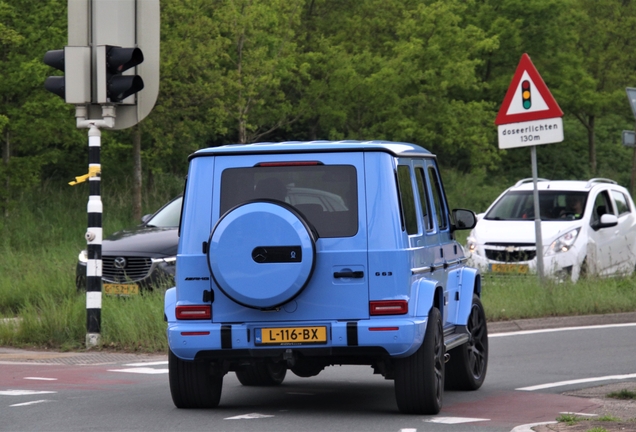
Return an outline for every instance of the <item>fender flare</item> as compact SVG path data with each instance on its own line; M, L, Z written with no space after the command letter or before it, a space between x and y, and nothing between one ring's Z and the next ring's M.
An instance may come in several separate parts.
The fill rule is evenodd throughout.
M461 271L459 285L459 291L460 297L458 309L457 322L458 325L467 325L468 318L471 310L472 304L473 294L475 294L479 297L481 297L481 276L478 270L474 268L463 268Z
M176 314L175 310L177 298L176 288L173 287L166 290L164 298L164 316L167 322L176 322Z
M427 317L432 306L436 304L443 305L443 289L436 280L425 279L423 278L415 282L412 287L412 291L416 299L415 316L420 317ZM443 313L443 307L441 307L439 312Z

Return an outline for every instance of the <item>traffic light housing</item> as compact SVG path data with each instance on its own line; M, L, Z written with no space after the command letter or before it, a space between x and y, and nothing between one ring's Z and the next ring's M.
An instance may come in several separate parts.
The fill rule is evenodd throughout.
M138 48L133 48L105 45L96 47L97 69L97 103L124 103L125 99L143 89L144 85L143 79L139 76L134 74L125 74L123 73L145 61L144 60L143 52Z
M47 51L44 56L43 61L45 64L63 72L65 69L65 56L64 49L56 50ZM65 88L65 76L49 76L45 81L44 85L45 89L65 99L66 95Z
M523 108L527 110L531 108L532 103L531 102L531 90L530 81L528 80L523 80L521 84L522 98L522 104Z
M90 47L67 46L63 49L59 50L52 50L45 53L43 60L45 64L66 73L64 76L51 76L46 79L44 85L45 89L63 98L67 103L78 104L83 104L90 103Z

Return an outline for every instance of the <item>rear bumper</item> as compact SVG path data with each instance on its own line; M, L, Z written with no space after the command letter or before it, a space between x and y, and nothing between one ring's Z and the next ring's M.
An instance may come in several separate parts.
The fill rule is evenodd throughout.
M409 356L417 350L423 341L427 322L426 318L417 319L406 317L348 321L296 322L233 324L221 324L198 321L194 322L174 321L168 323L167 332L169 346L175 355L182 359L191 360L198 358L248 358L277 356L290 349L306 356L361 357L376 357L380 356L401 357ZM318 344L256 345L255 340L255 329L274 327L297 327L300 326L327 326L327 342ZM367 362L357 361L363 365Z

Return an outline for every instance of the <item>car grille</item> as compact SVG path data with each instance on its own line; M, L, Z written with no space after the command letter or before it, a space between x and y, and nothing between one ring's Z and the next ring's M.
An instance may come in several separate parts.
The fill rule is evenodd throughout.
M506 244L496 243L487 243L485 246L485 254L488 259L493 261L510 263L528 261L534 259L536 255L535 244L517 243Z
M115 260L122 257L110 256L104 256L102 259L102 278L110 281L120 283L138 281L147 277L152 266L152 262L151 258L137 257L124 257L126 261L124 268L119 268L115 266Z

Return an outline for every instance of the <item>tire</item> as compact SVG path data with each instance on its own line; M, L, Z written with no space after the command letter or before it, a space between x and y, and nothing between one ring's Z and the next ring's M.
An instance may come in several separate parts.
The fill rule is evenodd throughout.
M276 201L252 201L240 205L226 212L218 221L212 230L208 242L207 259L210 273L216 284L225 295L239 305L260 310L272 310L292 300L303 291L311 279L315 266L316 257L315 236L309 224L297 210L287 203Z
M252 365L246 366L241 370L236 370L236 375L240 383L245 386L273 386L280 385L284 380L287 370L285 362L273 363L265 363L259 362Z
M169 381L171 394L174 405L178 408L213 408L219 405L222 389L223 379L223 375L215 375L211 373L209 363L196 361L188 361L180 359L169 349Z
M582 263L579 272L579 279L587 279L589 276L589 272L587 262L587 258L585 258Z
M419 349L412 355L406 358L396 360L395 369L395 392L397 404L400 411L405 414L437 414L441 409L443 400L444 378L444 345L441 315L438 309L433 306L429 314L424 340Z
M481 301L477 295L473 295L472 305L470 314L468 318L467 328L470 338L468 342L450 351L450 359L446 365L446 372L445 381L447 389L460 390L478 390L482 385L486 376L488 361L488 334L485 313Z

